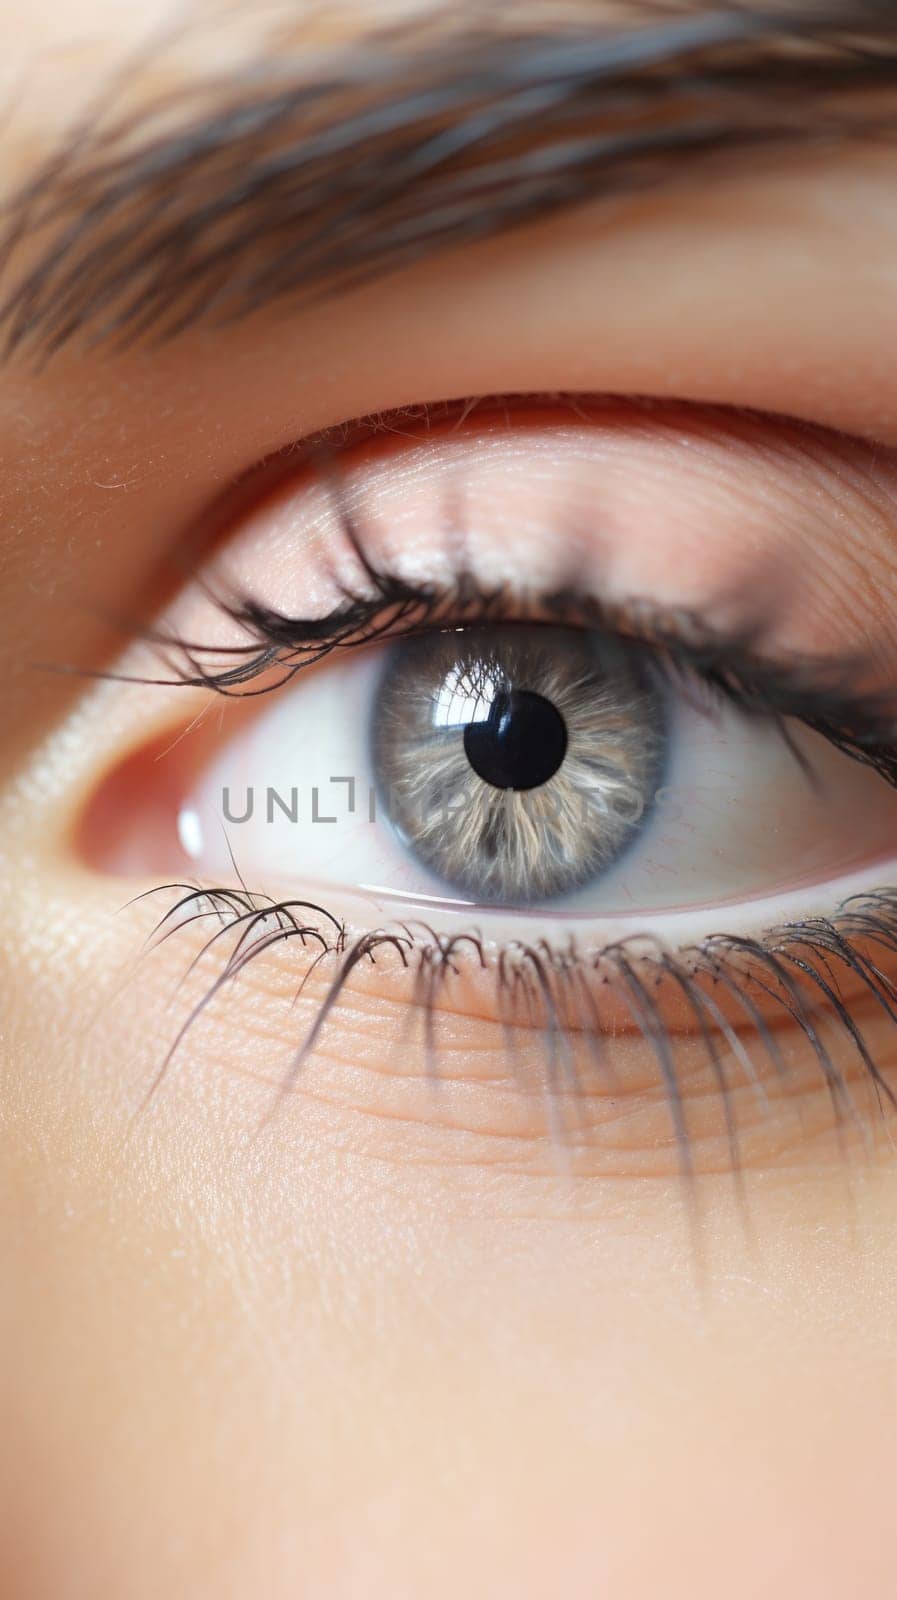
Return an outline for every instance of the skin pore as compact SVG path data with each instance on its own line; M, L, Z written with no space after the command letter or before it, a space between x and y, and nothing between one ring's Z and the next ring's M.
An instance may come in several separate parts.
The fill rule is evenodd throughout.
M0 1105L0 1408L4 1436L0 1590L11 1597L290 1596L617 1595L888 1595L894 1583L887 1538L894 1462L897 1166L857 1063L843 1060L863 1117L838 1133L825 1086L797 1046L787 1083L766 1072L769 1112L740 1084L735 1105L744 1132L738 1185L706 1065L686 1061L683 1095L696 1132L690 1198L648 1049L629 1034L615 1057L624 1095L596 1093L579 1112L589 1137L564 1171L540 1102L510 1072L498 1022L471 1003L441 1016L446 1081L435 1094L414 1052L401 1052L401 994L389 976L364 973L292 1092L271 1115L283 1069L325 980L313 979L293 1012L294 956L277 950L204 1014L147 1105L147 1092L204 973L174 993L200 940L191 933L136 962L161 908L123 904L170 873L116 875L88 864L74 842L83 804L134 747L176 737L209 700L203 689L88 681L38 664L109 670L124 650L118 619L164 613L184 586L179 556L228 484L289 444L356 417L484 394L652 396L661 406L657 442L683 402L704 446L720 407L765 413L751 447L776 459L775 414L855 436L800 460L808 504L833 475L857 497L824 544L824 577L873 635L897 572L897 527L889 484L897 442L897 198L891 149L882 141L784 154L553 216L506 235L446 250L328 299L278 305L224 328L200 325L162 346L72 343L42 364L20 351L0 370L0 639L3 691L0 827L3 1083ZM11 194L121 65L171 22L160 6L138 25L133 8L78 0L41 17L4 2L12 107L0 141L0 185ZM140 100L236 65L261 46L270 16L241 5L175 32L128 93ZM734 506L747 446L739 439L707 464L708 498ZM310 17L308 41L356 38L370 20L363 3ZM890 1079L893 1030L866 1005L870 1048Z

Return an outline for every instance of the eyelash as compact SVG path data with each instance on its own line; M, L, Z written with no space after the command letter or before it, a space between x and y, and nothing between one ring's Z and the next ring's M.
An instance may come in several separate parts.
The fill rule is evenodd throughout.
M779 1078L787 1077L787 1062L777 1042L774 1023L762 1014L768 1000L795 1024L815 1055L839 1125L854 1107L846 1077L836 1064L824 1031L834 1022L844 1043L856 1053L875 1093L879 1111L897 1110L897 1098L876 1063L839 990L834 964L856 979L890 1020L897 1024L897 988L863 946L897 956L897 886L849 898L833 917L786 923L757 939L717 934L674 953L656 940L646 952L644 935L616 941L585 957L572 942L562 951L542 942L513 941L494 952L477 932L441 935L421 922L371 930L353 937L326 907L305 900L275 901L246 888L205 888L183 883L156 886L138 900L174 893L177 898L154 926L151 948L198 921L213 917L219 925L190 963L190 973L229 931L235 939L221 970L181 1026L148 1093L147 1102L159 1087L184 1039L209 1003L259 956L294 939L315 954L298 985L297 999L313 969L331 957L338 965L305 1038L294 1055L279 1090L278 1102L290 1091L337 1006L356 966L390 953L413 982L412 998L419 1011L428 1072L438 1078L436 1029L439 997L467 959L491 975L513 1067L514 1053L508 1031L519 1025L540 1028L546 1049L545 1083L550 1097L563 1075L575 1091L580 1085L568 1040L573 1030L582 1036L600 1071L605 1041L614 1032L602 1023L601 996L609 992L614 1003L623 1002L638 1032L652 1048L666 1094L684 1176L691 1176L689 1142L672 1038L662 1002L671 994L684 1003L696 1025L722 1099L734 1170L739 1166L737 1133L731 1107L732 1086L723 1059L721 1041L755 1090L762 1095L755 1064L741 1034L746 1025L756 1035Z
M246 632L247 644L227 647L201 645L159 632L145 635L160 648L173 677L152 682L204 688L224 696L247 698L273 693L334 652L431 631L510 621L582 627L624 639L646 651L659 674L681 689L700 685L706 696L727 702L743 714L774 720L793 751L783 719L796 719L897 788L897 723L892 695L882 690L856 690L856 683L869 676L870 667L862 658L806 658L771 661L759 652L764 626L762 617L734 632L715 632L697 613L683 609L663 609L642 599L612 604L565 586L537 594L512 590L507 584L486 589L468 569L460 569L448 586L413 582L371 561L357 523L337 496L342 532L370 584L367 592L343 587L340 603L321 618L288 617L249 595L234 599L206 590L220 612Z
M832 1020L861 1061L882 1109L897 1105L838 989L834 965L853 977L896 1024L897 988L864 949L865 943L897 955L897 887L848 900L833 917L786 924L754 939L718 934L676 953L642 938L617 941L585 956L571 943L563 949L518 940L495 951L476 931L444 936L420 922L376 929L354 937L326 907L303 901L274 901L251 891L241 879L239 890L170 883L148 893L175 892L177 899L157 923L151 943L163 942L180 929L208 917L220 924L191 963L191 971L230 930L235 940L216 979L183 1023L149 1093L154 1092L189 1030L212 999L262 954L293 939L314 952L310 970L331 959L337 967L304 1041L294 1056L281 1092L288 1092L333 1013L355 968L389 954L412 979L412 999L420 1012L428 1069L437 1076L436 1025L439 997L466 959L493 977L499 1014L508 1029L521 1022L542 1029L548 1090L565 1074L578 1086L567 1035L579 1032L599 1065L603 1052L602 993L621 1001L653 1052L666 1091L683 1173L690 1170L688 1136L664 1002L672 995L688 1008L722 1097L734 1162L738 1156L723 1047L758 1088L743 1030L748 1026L781 1076L787 1067L762 1006L771 1001L800 1031L814 1052L839 1120L852 1101L824 1035ZM448 587L411 582L369 560L356 521L341 507L343 530L363 569L367 590L343 589L339 605L322 618L290 618L252 598L211 595L222 612L246 631L247 644L218 649L157 632L150 635L173 676L155 681L203 687L224 696L269 694L333 652L430 630L512 620L595 628L638 644L668 681L730 703L747 715L772 719L797 760L805 766L782 719L796 718L897 788L897 744L892 700L883 692L855 689L868 673L861 659L769 661L760 652L762 621L724 637L691 612L665 612L643 602L613 606L564 588L533 596L482 587L469 571L459 571Z

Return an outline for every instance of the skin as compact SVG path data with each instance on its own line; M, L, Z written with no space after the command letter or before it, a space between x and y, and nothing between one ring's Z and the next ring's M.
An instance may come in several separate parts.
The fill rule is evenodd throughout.
M763 1119L741 1091L743 1194L733 1180L720 1113L705 1108L706 1072L687 1059L684 1093L697 1121L691 1206L643 1046L620 1042L626 1105L595 1095L571 1170L560 1170L542 1107L514 1087L495 1023L475 1001L444 1018L449 1080L440 1098L394 1047L399 988L390 976L365 977L294 1094L271 1116L272 1098L298 1025L284 1005L296 968L277 955L202 1021L159 1094L138 1114L182 1010L169 1002L193 946L176 941L134 971L152 908L117 914L155 875L120 877L86 863L74 836L82 805L136 741L179 728L203 702L199 693L96 685L31 667L46 658L99 667L116 642L104 618L175 595L173 552L229 478L284 444L341 420L394 406L481 393L582 390L784 412L897 449L897 196L890 153L858 150L620 203L444 257L319 307L263 316L223 337L200 332L156 353L68 352L39 372L15 363L0 372L0 648L3 658L0 941L4 1045L0 1114L0 1415L3 1419L1 1589L9 1597L453 1596L466 1588L485 1595L882 1596L894 1592L889 1528L894 1470L897 1167L854 1073L864 1129L838 1140L826 1094L794 1043L788 1104ZM0 186L9 189L128 46L129 10L74 0L49 21L4 1L0 13L35 81L0 139ZM854 523L824 551L864 616L880 617L873 590L897 579L897 539L884 474L875 531ZM892 1072L894 1043L873 1019L869 1031L882 1071ZM203 62L198 37L178 46L173 75ZM248 11L219 50L239 52L251 30Z

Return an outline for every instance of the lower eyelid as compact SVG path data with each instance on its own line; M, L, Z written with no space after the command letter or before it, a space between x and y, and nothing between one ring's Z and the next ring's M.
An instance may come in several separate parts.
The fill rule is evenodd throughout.
M753 990L775 1044L775 1058L745 1026L745 1011L737 1014L741 1054L723 1046L725 1085L696 1028L688 1023L674 985L658 1008L676 1073L676 1094L687 1137L684 1149L671 1110L669 1082L620 996L594 986L607 1025L597 1046L587 1015L570 1031L570 1017L547 1018L537 993L504 1005L497 989L495 960L481 964L473 947L458 948L457 974L435 987L428 1008L417 962L405 965L395 944L374 945L371 960L355 967L306 1059L296 1053L328 1002L340 956L317 963L298 940L268 948L242 968L239 985L224 987L211 1009L198 1015L191 1036L192 1071L205 1057L204 1031L211 1028L216 1065L257 1080L260 1122L312 1115L324 1136L345 1139L347 1117L353 1121L352 1150L381 1161L498 1170L519 1176L635 1177L718 1174L808 1160L842 1160L846 1147L876 1144L882 1108L858 1053L837 1042L833 1014L815 991L813 1022L844 1067L844 1095L833 1094L818 1052L790 1015ZM886 1073L893 1057L892 1023L855 975L843 992L856 1027L864 1029ZM219 937L213 958L197 962L184 992L185 1021L209 993L234 942ZM183 973L185 947L197 954L207 939L202 923L182 927L150 958ZM659 980L650 967L643 971L647 987ZM165 1094L164 1073L153 1093Z

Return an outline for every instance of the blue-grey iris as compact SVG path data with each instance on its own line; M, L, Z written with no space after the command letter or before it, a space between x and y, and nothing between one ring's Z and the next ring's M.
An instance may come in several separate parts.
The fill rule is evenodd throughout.
M646 666L644 651L619 639L569 627L507 623L414 636L392 647L374 706L372 757L382 804L409 850L442 882L468 899L523 906L584 887L615 864L644 825L663 774L669 737L664 692Z

